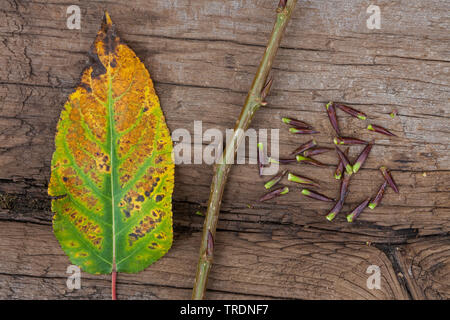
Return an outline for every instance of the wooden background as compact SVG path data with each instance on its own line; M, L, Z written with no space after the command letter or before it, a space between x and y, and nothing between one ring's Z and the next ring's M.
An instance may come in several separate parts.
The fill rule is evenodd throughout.
M286 155L309 137L292 136L279 119L284 116L292 116L311 123L322 132L316 138L322 146L331 146L332 131L323 106L330 100L345 102L366 112L374 123L390 128L400 138L390 139L363 130L368 123L339 113L339 121L344 134L369 139L376 136L376 144L364 168L354 177L344 213L376 191L383 180L377 169L382 163L391 168L402 192L395 194L389 189L381 207L364 212L356 223L348 224L343 213L331 224L323 218L330 206L306 199L296 190L276 200L261 204L256 201L264 190L255 165L234 166L225 193L216 241L216 258L208 286L207 299L285 298L306 299L450 299L450 176L449 139L450 2L436 0L368 1L346 0L300 1L294 13L275 63L273 73L275 80L268 106L256 112L252 128L280 128L280 154ZM105 9L109 11L121 37L135 50L152 74L170 129L186 128L193 132L193 120L203 120L203 128L232 128L238 116L272 27L277 0L266 0L54 1L0 0L0 299L110 299L110 277L82 274L82 289L73 291L66 288L68 261L52 233L50 203L46 194L56 124L63 104L77 84L88 59L87 53L98 29ZM181 165L176 167L176 184L174 196L174 245L166 256L143 272L135 275L118 274L118 299L190 299L196 266L202 220L195 212L205 210L213 168L207 165ZM339 184L332 176L337 160L333 153L317 157L330 166L324 169L298 165L289 168L324 182L323 193L336 196ZM69 30L66 26L66 8L73 3L81 6L81 30ZM367 8L371 3L381 7L381 30L369 30L366 26ZM371 264L381 267L381 290L371 290L366 287L366 270ZM400 115L392 120L388 114L396 108ZM353 159L361 149L352 147L350 154Z

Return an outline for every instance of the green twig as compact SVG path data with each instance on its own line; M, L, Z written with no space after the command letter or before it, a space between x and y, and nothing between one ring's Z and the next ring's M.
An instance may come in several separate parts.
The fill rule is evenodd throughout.
M275 22L269 42L254 79L243 108L235 127L234 133L230 142L221 157L221 161L215 166L215 173L212 181L208 207L204 223L200 251L200 255L197 270L195 282L192 295L192 299L200 300L204 298L208 276L212 265L214 242L216 230L222 197L230 168L238 147L244 138L243 132L247 130L254 114L260 106L266 105L265 97L268 95L272 81L268 81L268 76L285 30L297 0L281 0L277 9L276 23Z

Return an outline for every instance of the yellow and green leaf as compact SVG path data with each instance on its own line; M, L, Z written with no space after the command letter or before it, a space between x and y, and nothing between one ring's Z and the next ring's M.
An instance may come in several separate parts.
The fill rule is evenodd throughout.
M53 226L56 237L71 261L88 273L107 274L113 271L130 273L139 272L164 255L172 245L172 195L174 183L174 164L172 156L173 147L169 131L148 71L132 50L119 39L109 15L105 12L104 20L92 48L92 64L83 71L80 84L65 104L58 123L55 140L56 150L53 155L51 177L48 192L52 196Z

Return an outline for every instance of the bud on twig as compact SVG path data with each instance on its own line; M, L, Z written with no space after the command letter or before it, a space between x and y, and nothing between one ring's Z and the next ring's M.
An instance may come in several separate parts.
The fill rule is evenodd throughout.
M267 83L266 83L261 92L261 96L262 104L263 106L267 104L265 101L265 99L268 95L270 91L271 87L273 83L273 77L272 75Z
M206 253L207 257L211 257L213 256L214 246L214 240L211 232L208 229L208 235L207 242Z
M278 6L277 11L280 12L282 10L286 7L287 0L280 0Z
M262 196L259 200L261 202L269 200L280 196L288 193L289 191L288 187L282 187L278 189L277 189L266 194Z

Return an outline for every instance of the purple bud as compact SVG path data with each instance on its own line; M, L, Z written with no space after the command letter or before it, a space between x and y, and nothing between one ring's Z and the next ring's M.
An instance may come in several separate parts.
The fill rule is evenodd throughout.
M394 180L393 179L391 174L388 169L384 166L383 166L379 168L384 178L388 183L391 188L397 193L399 193L399 190Z
M332 199L324 195L317 192L306 189L304 189L300 192L304 195L313 199L328 202L334 202L335 200L336 199Z
M334 103L333 102L329 102L326 106L327 113L331 124L338 135L339 136L340 136L340 132L337 119Z
M372 142L371 144L370 142L363 150L358 157L355 163L352 167L353 169L353 173L357 173L366 160L373 146Z
M322 147L320 148L314 148L304 151L303 154L306 157L310 157L316 155L322 154L328 152L333 149L329 148Z
M349 222L353 222L367 206L370 200L370 197L369 197L359 205L348 215L347 216L347 221Z
M261 202L269 200L280 196L288 193L289 191L288 187L282 187L278 189L277 189L266 194L261 197L260 197L259 201Z
M386 135L391 136L397 136L386 129L380 126L374 125L372 124L368 124L370 125L366 128L371 131L372 131Z
M335 106L338 108L354 117L358 118L362 120L366 120L367 116L362 112L348 106L336 103L335 102Z
M388 184L387 181L384 181L384 182L379 189L376 196L375 197L369 204L368 206L370 209L374 209L376 207L380 204L383 197Z
M291 155L296 155L300 154L305 151L316 146L317 144L315 140L313 139L303 144L292 152Z

